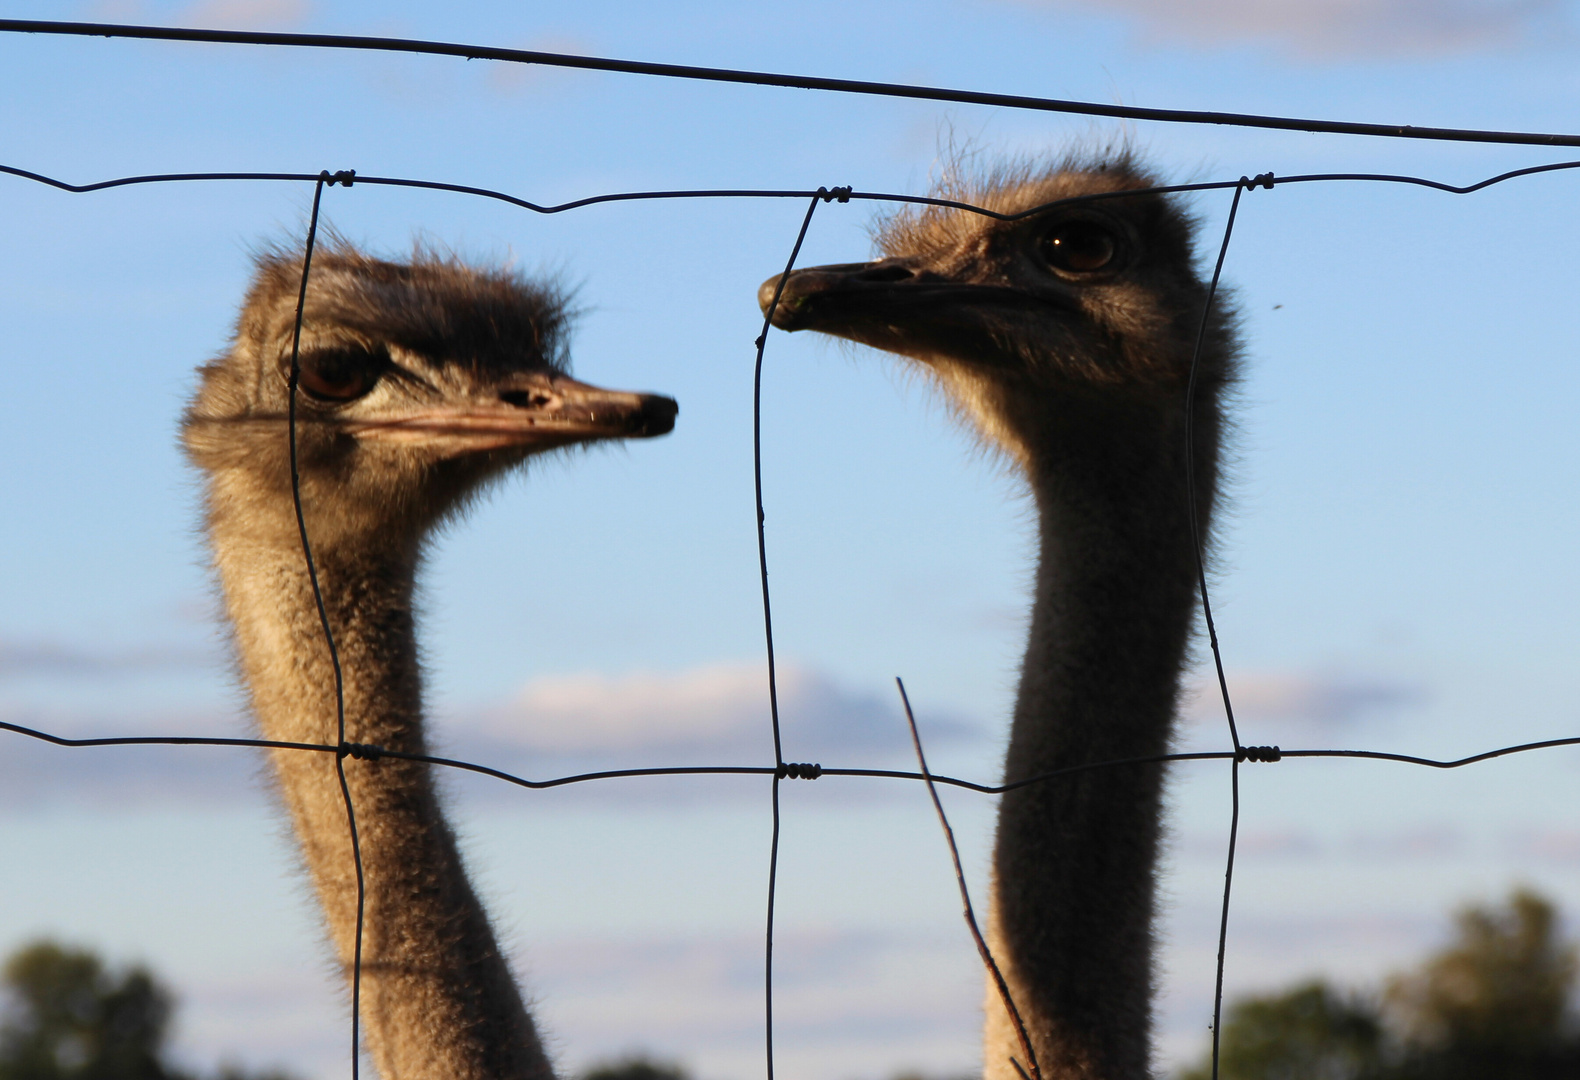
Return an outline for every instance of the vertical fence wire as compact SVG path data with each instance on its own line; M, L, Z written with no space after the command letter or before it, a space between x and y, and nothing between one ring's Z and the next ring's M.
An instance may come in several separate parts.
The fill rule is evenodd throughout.
M335 769L346 813L356 881L356 912L351 987L351 1080L359 1080L360 1008L366 885L355 812L345 769L345 759L350 751L346 731L343 672L333 632L322 593L303 511L298 457L297 402L301 373L300 348L310 271L317 233L322 195L326 183L335 183L326 170L315 180L309 225L304 244L303 262L292 335L287 412L291 494L305 565L333 672L336 719Z
M781 300L785 283L795 264L818 205L826 196L826 189L821 188L811 199L771 302L765 312L762 331L754 342L756 350L753 386L753 457L756 527L767 665L767 678L775 762L771 785L772 829L766 907L764 961L765 1057L767 1080L774 1080L775 1070L773 1007L773 949L781 820L780 809L780 785L785 773L779 713L769 577L766 548L765 513L762 474L761 389L766 344L773 317Z
M1243 191L1254 188L1257 182L1243 176L1234 189L1220 247L1206 296L1191 359L1185 402L1185 449L1187 501L1201 603L1216 675L1234 751L1231 767L1231 818L1216 957L1211 1052L1211 1080L1218 1080L1220 1063L1221 1019L1226 947L1239 814L1239 769L1242 751L1211 606L1205 563L1204 538L1201 533L1195 465L1195 404L1201 354L1210 323L1213 307ZM1273 186L1269 175L1267 185Z

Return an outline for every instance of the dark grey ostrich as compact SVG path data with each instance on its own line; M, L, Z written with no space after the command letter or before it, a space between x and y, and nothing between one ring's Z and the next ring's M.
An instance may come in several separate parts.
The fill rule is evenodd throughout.
M1197 592L1197 556L1187 495L1187 379L1208 288L1194 270L1191 221L1165 196L1137 195L1059 206L1014 222L939 207L901 214L881 229L878 261L803 269L790 274L772 321L783 330L817 330L902 355L936 380L961 415L1023 474L1035 502L1041 544L1034 600L1005 770L1007 782L1090 762L1164 754L1169 748ZM1136 1080L1150 1075L1155 862L1160 828L1163 767L1150 765L1083 772L1011 791L1002 798L996 839L988 936L1046 1077ZM1123 155L1040 170L1021 169L945 195L1002 212L1017 212L1074 196L1148 188L1154 181ZM1219 311L1208 325L1196 377L1192 468L1201 531L1211 523L1218 488L1225 393L1237 369L1232 320ZM1008 1014L989 983L983 1066L988 1080L1018 1080L1011 1058L1023 1056ZM780 280L760 288L765 309Z

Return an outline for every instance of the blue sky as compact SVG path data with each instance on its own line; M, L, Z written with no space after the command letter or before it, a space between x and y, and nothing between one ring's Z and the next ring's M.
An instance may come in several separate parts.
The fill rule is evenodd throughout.
M1357 746L1445 755L1576 732L1579 580L1572 555L1580 461L1575 174L1555 174L1465 197L1353 183L1247 194L1226 268L1248 344L1232 496L1213 589L1246 741ZM539 775L589 765L758 760L768 755L749 459L754 288L782 266L804 208L795 202L640 203L545 217L462 196L359 187L325 194L325 216L352 240L391 254L421 239L559 277L577 287L576 371L595 383L674 394L683 408L670 438L540 463L444 536L425 576L424 629L437 738L446 748ZM495 187L545 203L617 190L722 186L924 191L951 144L998 154L1050 155L1073 139L1128 138L1171 180L1341 170L1415 173L1458 183L1567 156L1563 152L1145 124L395 56L10 36L0 38L0 162L80 182L151 171L341 169ZM256 246L301 235L311 191L291 184L146 187L78 197L3 178L0 499L0 718L69 733L244 732L196 527L195 487L175 448L175 423L196 365L223 348ZM395 35L1122 103L1448 126L1571 131L1580 77L1574 4L1107 0L451 5L279 0L166 2L0 4L6 16ZM806 337L772 336L764 383L765 483L789 756L832 764L907 760L891 678L906 677L938 770L994 777L1020 648L1031 539L1018 485L886 358ZM64 752L0 742L0 950L44 932L155 964L184 992L181 1050L193 1060L283 1064L314 1080L345 1075L345 1019L287 838L251 758L213 751ZM763 785L733 781L525 793L463 777L451 787L473 866L567 1069L636 1046L680 1058L711 1080L758 1076L760 936L768 824ZM1530 882L1580 912L1573 750L1442 774L1360 762L1249 767L1227 981L1232 990L1273 986L1319 970L1359 984L1404 963L1445 934L1447 910ZM973 1067L980 982L936 826L918 789L825 781L786 790L778 1047L787 1080L876 1080L906 1066L939 1075ZM1195 1055L1205 1032L1228 800L1222 768L1189 766L1172 785L1159 1042L1165 1063ZM871 206L820 208L803 262L865 258ZM947 800L981 892L992 801L954 793ZM1181 746L1221 747L1222 717L1206 694L1187 705ZM1227 198L1201 197L1205 236L1221 228Z

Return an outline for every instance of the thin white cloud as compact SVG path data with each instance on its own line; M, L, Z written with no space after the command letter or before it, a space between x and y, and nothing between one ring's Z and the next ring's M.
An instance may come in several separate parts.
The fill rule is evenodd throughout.
M1175 42L1212 47L1260 40L1305 57L1327 59L1360 56L1411 56L1453 54L1501 48L1531 40L1552 29L1565 9L1560 0L1024 0L1037 6L1118 15L1137 25L1150 42Z
M1324 738L1355 730L1356 725L1423 703L1428 695L1423 687L1410 681L1338 670L1309 672L1289 671L1255 671L1229 672L1227 680L1236 718L1258 725L1257 740L1278 737ZM1221 721L1224 713L1217 681L1201 681L1188 690L1185 717L1195 723Z
M1460 830L1447 824L1430 823L1394 829L1357 832L1350 837L1350 850L1356 858L1392 862L1401 860L1454 861L1462 858L1467 846L1467 838Z
M743 666L717 666L673 674L644 673L611 678L596 675L558 676L538 680L525 687L510 706L489 716L487 730L495 736L544 753L582 753L631 748L679 747L736 743L748 729L760 730L766 714L764 678L760 670ZM784 689L788 698L797 677L787 670Z
M1320 855L1323 851L1322 840L1308 831L1290 828L1270 830L1248 830L1238 841L1237 850L1250 857L1265 859L1281 858L1294 859L1308 859Z
M750 1077L762 1071L763 935L732 927L718 932L560 935L527 925L518 934L514 958L561 1075L576 1076L592 1064L636 1053L679 1062L704 1080ZM952 921L940 928L818 930L782 924L775 936L775 1014L779 1071L790 1076L886 1077L908 1072L929 1076L967 1076L977 1063L982 985L981 967L964 927ZM291 948L294 965L272 963L236 971L219 963L177 981L180 1052L193 1071L213 1072L212 1062L240 1060L252 1068L274 1064L298 1076L338 1077L344 1073L345 1010L342 984L312 948Z
M269 30L290 28L301 25L309 16L310 8L306 0L202 0L181 10L177 21L184 26L246 30Z
M540 87L565 74L565 69L511 62L490 62L486 70L486 85L493 92L508 96L531 88ZM566 36L547 36L508 46L526 51L532 51L584 55L593 51L586 41Z
M936 1074L967 1073L974 1062L980 1018L981 968L964 929L951 925L940 931L826 931L784 927L775 937L775 1023L782 1040L777 1057L782 1070L799 1076L827 1073L829 1061L839 1061L842 1075L891 1075L909 1068ZM548 943L526 941L521 956L541 1019L555 1036L569 1073L630 1048L684 1061L703 1076L742 1076L760 1065L762 1021L762 935L717 934L620 941L603 936Z
M263 763L259 751L230 747L153 745L96 747L61 747L15 732L0 729L0 812L30 812L63 805L113 807L230 802L261 799L266 785L257 779ZM85 725L80 719L7 714L2 719L33 729L76 738L135 735L202 735L244 737L247 729L239 719L228 723L205 722L189 718L164 718L113 727Z
M134 675L159 671L211 667L219 662L218 654L210 651L174 646L158 646L124 649L92 649L55 641L36 641L0 640L0 677L44 677L97 678Z
M1383 861L1393 863L1401 860L1447 863L1463 860L1469 851L1481 855L1483 848L1473 843L1461 830L1441 821L1357 830L1342 836L1292 825L1268 829L1246 828L1238 835L1236 854L1261 861L1285 860L1301 862L1326 861L1353 864ZM1198 833L1181 837L1174 847L1180 858L1220 863L1226 855L1226 835ZM1548 845L1562 850L1564 837ZM1524 848L1534 850L1534 841Z
M278 30L296 27L305 22L311 14L311 7L307 0L198 0L192 3L174 4L157 0L97 0L88 7L90 18L103 21L157 24L208 29L252 30Z
M437 724L436 753L536 779L595 769L685 765L761 765L773 761L765 674L760 664L708 666L680 672L548 677L527 684L511 702ZM266 786L261 752L236 748L151 746L65 749L12 732L0 731L0 810L14 811L62 804L131 805L259 799ZM854 691L811 669L788 663L780 668L778 683L785 760L851 766L908 766L912 752L907 729L897 706L877 696ZM71 738L138 735L247 736L250 725L235 716L47 715L13 709L0 714L8 722ZM134 662L164 662L155 655L89 654L41 647L12 654L14 670L113 673ZM622 798L687 797L703 789L710 797L747 789L721 781L702 788L671 783L654 786L628 781L598 785L597 792ZM977 728L951 717L925 713L918 719L929 746L981 736ZM468 791L511 796L519 789L479 778ZM6 670L5 653L0 651L0 674Z
M1525 858L1570 865L1580 865L1580 830L1560 828L1543 828L1518 831L1507 836L1506 845L1508 849Z
M717 758L747 756L756 761L772 747L766 671L761 664L712 665L675 673L638 673L612 677L597 675L555 676L531 682L508 704L462 723L457 734L464 740L479 737L532 754L553 757L595 757L621 753L707 754ZM904 755L911 751L907 731L898 705L874 694L849 689L820 673L794 664L781 664L776 681L786 756L858 753ZM952 718L923 717L924 736L930 739L957 737L972 730Z

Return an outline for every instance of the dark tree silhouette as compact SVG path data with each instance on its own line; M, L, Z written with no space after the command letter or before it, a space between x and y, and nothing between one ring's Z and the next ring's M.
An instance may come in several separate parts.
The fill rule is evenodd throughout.
M1309 982L1280 995L1243 999L1230 1008L1221 1043L1220 1077L1243 1080L1346 1080L1375 1074L1383 1059L1383 1027L1374 1005L1363 999L1345 998L1321 981ZM1211 1074L1210 1059L1184 1074L1181 1080L1206 1080Z
M0 1029L0 1080L168 1080L171 1076L159 1057L172 1009L171 997L144 968L134 967L116 976L106 971L100 959L91 953L42 941L11 956L4 969L4 982L10 998Z
M1576 975L1576 948L1561 938L1554 905L1532 891L1515 891L1506 906L1498 909L1469 908L1457 914L1457 942L1429 959L1418 972L1394 979L1384 1002L1408 1050L1395 1075L1426 1080L1478 1080L1482 1077L1515 1080L1580 1077L1580 1038L1568 1009Z
M581 1075L581 1080L693 1080L687 1070L675 1063L656 1061L640 1054L615 1060L595 1064Z
M1244 998L1231 1007L1222 1032L1220 1070L1221 1080L1573 1080L1580 1075L1580 1030L1570 1009L1577 970L1576 948L1560 936L1556 908L1539 894L1521 889L1499 908L1469 907L1456 915L1457 939L1411 972L1391 979L1382 997L1344 996L1317 980L1281 994ZM1180 1080L1203 1080L1210 1076L1210 1058L1183 1074Z
M174 1007L174 996L145 968L137 965L112 973L95 953L41 940L11 955L3 970L4 1005L0 1017L0 1080L197 1080L170 1064L164 1057L165 1041ZM216 1080L289 1080L277 1073L254 1077L227 1066Z

